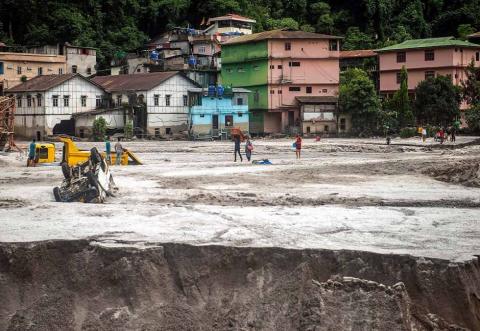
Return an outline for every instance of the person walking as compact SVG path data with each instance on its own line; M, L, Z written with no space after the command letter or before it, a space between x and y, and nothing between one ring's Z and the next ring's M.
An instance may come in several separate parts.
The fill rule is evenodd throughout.
M234 162L237 162L237 152L240 158L241 162L243 162L243 159L241 154L240 147L241 140L240 135L234 135Z
M251 142L249 137L248 136L246 141L245 148L245 152L248 162L249 160L250 162L253 149L253 144Z
M36 140L34 139L32 139L32 141L29 146L29 150L27 162L27 167L33 166L34 168L35 166L36 148Z
M302 158L301 157L302 139L299 134L296 135L295 146L296 158L298 159Z
M111 165L111 145L110 138L108 135L105 140L105 157L107 164Z
M450 141L454 143L455 143L456 139L456 130L455 126L452 126L451 131Z
M425 127L423 127L422 130L422 138L423 142L426 142L427 135L427 131Z
M121 160L122 154L124 150L120 142L121 140L121 138L118 138L118 140L114 147L115 148L116 156L116 165L120 165L121 164Z

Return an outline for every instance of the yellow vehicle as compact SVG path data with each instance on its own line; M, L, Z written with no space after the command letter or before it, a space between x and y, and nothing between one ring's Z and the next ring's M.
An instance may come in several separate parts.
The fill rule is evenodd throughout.
M62 137L59 140L64 143L61 163L66 163L70 166L75 166L84 163L89 160L91 152L90 151L80 150L70 138ZM46 164L55 162L55 145L52 143L36 143L37 158L36 159L37 163L42 163ZM142 163L130 150L125 149L121 157L120 165L141 165ZM111 151L110 159L112 164L116 164L116 153ZM100 154L105 158L106 158L105 152Z
M54 163L55 161L55 145L52 143L35 143L36 154L36 160L35 158L36 163Z

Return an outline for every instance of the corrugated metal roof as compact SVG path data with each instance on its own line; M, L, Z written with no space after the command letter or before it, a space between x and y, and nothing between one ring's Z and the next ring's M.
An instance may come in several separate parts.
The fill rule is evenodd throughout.
M255 42L272 39L344 39L341 37L336 36L300 31L294 31L286 29L280 29L276 30L266 31L249 35L245 35L233 38L222 44L224 45L228 45L244 43Z
M349 51L341 51L340 54L340 58L358 58L369 57L373 57L377 56L377 53L372 50L353 50Z
M103 87L107 92L130 91L146 91L150 90L179 73L178 71L170 71L168 72L159 72L140 74L117 75L113 76L98 76L92 79L92 81Z
M256 23L256 20L241 16L242 15L234 14L225 14L227 15L211 18L210 17L206 24L210 24L211 22L227 20L234 20L239 21L252 23Z
M376 52L384 52L401 50L414 49L432 48L447 47L457 47L476 48L480 48L480 45L475 44L465 41L454 39L454 37L443 37L439 38L417 39L411 40L407 40L399 44L394 45L386 47L376 50Z
M79 74L75 74L71 73L70 74L56 75L44 75L35 77L21 84L6 90L6 93L25 92L47 91L48 90L65 82L78 75Z
M191 92L206 93L208 92L208 88L203 88L200 87L196 88L189 88L188 91ZM247 89L241 88L232 88L232 92L237 93L251 93L251 91Z
M295 98L301 103L308 103L312 104L321 103L337 103L338 101L338 97L332 96L299 96Z
M467 36L469 38L480 38L480 31L475 33L474 33Z

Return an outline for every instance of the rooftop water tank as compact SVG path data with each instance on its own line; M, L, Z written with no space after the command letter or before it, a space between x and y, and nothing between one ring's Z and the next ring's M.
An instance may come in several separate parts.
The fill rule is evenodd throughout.
M209 85L208 90L208 96L213 97L215 96L216 91L216 87L213 85Z
M217 88L217 96L219 97L223 96L224 92L224 89L222 85L218 85Z

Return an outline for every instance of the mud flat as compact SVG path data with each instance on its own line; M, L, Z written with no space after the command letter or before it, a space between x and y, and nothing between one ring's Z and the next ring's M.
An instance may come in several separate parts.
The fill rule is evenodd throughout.
M63 179L58 167L25 168L23 158L10 155L0 157L0 330L389 330L480 330L480 228L479 147L465 139L465 147L437 148L431 143L422 144L414 140L386 146L375 140L332 140L317 143L305 140L302 160L295 160L288 140L255 140L254 159L269 158L274 165L264 166L232 162L232 145L224 142L133 142L125 143L146 163L142 166L112 168L120 193L103 205L59 204L54 201L51 189Z

